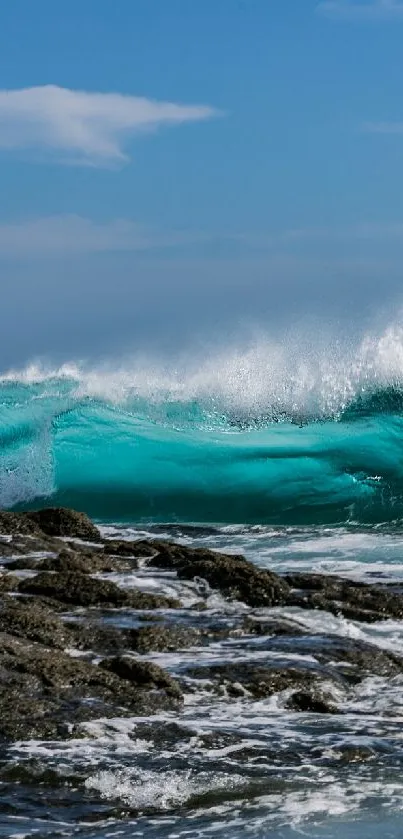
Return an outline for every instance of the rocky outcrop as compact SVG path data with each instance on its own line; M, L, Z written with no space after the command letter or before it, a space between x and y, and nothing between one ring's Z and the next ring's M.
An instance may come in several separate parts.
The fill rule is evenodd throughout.
M177 571L178 577L184 579L191 579L200 578L208 583L211 588L219 590L224 596L230 599L242 601L248 605L255 607L275 606L285 602L289 592L289 586L281 577L269 571L261 570L241 556L233 556L200 549L191 549L168 544L159 545L159 552L147 563L151 566L159 568L171 568Z
M81 736L81 723L103 717L147 714L181 708L183 693L201 689L215 693L222 701L261 700L280 694L282 706L288 713L325 714L343 713L344 702L365 677L399 678L403 672L403 659L372 644L339 635L311 634L304 626L304 614L282 616L269 610L281 605L320 610L366 622L403 617L403 596L399 587L359 584L340 577L297 573L281 575L257 567L243 557L156 540L102 539L98 530L85 515L60 508L26 513L0 513L0 553L2 560L0 582L0 738ZM207 645L216 641L223 642L220 662L208 665L196 653L183 656L177 680L145 657ZM151 589L160 575L166 587L167 570L170 576L195 583L193 605L178 613L179 601ZM209 595L214 590L225 598L245 604L211 614ZM139 588L122 588L106 576L113 573L138 574ZM150 587L144 584L148 572L152 578ZM235 644L238 660L230 658Z
M29 641L34 641L52 647L63 649L71 643L72 638L69 627L55 614L47 607L33 598L27 601L12 597L6 597L0 605L0 632L4 632Z
M5 633L0 633L0 665L2 677L0 684L0 739L11 739L37 737L64 738L80 732L76 728L81 722L101 716L147 715L159 709L171 709L177 707L182 698L181 692L169 675L157 674L152 664L149 677L145 676L148 664L144 663L144 676L130 679L123 673L119 674L113 667L100 667L88 661L73 658L64 652L52 650L37 643L30 643Z
M318 697L323 689L321 683L331 684L339 690L348 688L343 679L336 673L329 672L319 667L306 667L285 661L280 664L261 664L253 662L245 662L195 667L189 668L188 675L195 679L200 679L211 684L214 690L224 690L230 698L237 698L248 695L254 699L258 700L267 698L284 691L301 691L310 693L313 689Z
M110 673L116 674L119 678L129 682L139 688L150 688L163 689L170 696L181 699L183 694L177 682L156 664L136 659L128 655L124 655L105 660L100 662L100 667Z
M102 552L85 550L77 551L64 549L58 553L56 557L47 557L39 562L36 566L37 570L42 570L69 573L72 572L77 572L85 574L106 573L119 573L132 570L137 567L136 560L130 563L126 560L112 557Z
M197 629L187 626L179 626L153 625L127 631L125 635L128 648L142 654L146 654L153 651L163 652L184 649L201 643L201 633Z
M378 585L371 585L344 579L340 577L316 574L294 573L285 575L285 579L291 588L292 592L289 602L302 608L320 609L336 615L341 615L349 619L371 623L390 618L403 619L403 597L401 591Z
M92 522L86 514L66 508L48 508L40 510L21 514L29 521L33 522L42 533L51 536L77 538L91 542L99 542L101 539L99 530Z
M42 572L33 577L23 580L18 587L20 592L55 599L67 604L84 607L99 606L108 606L116 608L150 609L165 608L171 608L178 605L177 601L163 596L150 594L139 591L126 591L120 588L114 582L95 578L80 572L61 572L56 574L48 572Z

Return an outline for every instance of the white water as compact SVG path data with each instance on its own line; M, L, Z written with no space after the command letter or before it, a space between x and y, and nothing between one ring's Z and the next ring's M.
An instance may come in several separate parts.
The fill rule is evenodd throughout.
M4 371L0 378L0 383L15 383L27 386L48 383L52 394L52 385L59 380L73 383L75 398L91 397L119 404L139 398L158 403L166 401L199 402L215 410L221 408L239 413L265 415L283 410L289 415L335 416L339 414L361 391L403 384L403 327L401 318L383 330L372 332L359 339L339 340L322 333L296 331L286 334L282 341L275 341L262 334L238 346L230 345L224 349L212 348L167 363L142 355L127 357L121 364L105 362L96 366L73 362L54 367L37 362L29 364L25 369Z
M46 805L47 787L32 787L34 806L28 804L29 794L14 788L23 810L0 824L1 837L82 837L88 839L143 837L147 839L242 839L295 839L300 835L320 839L400 839L403 804L402 758L403 677L383 678L372 675L347 691L329 681L328 695L344 712L333 716L295 713L285 709L290 690L263 701L254 701L247 695L229 699L224 693L213 695L207 682L188 680L193 691L187 694L183 711L142 719L101 720L82 726L87 738L63 742L21 742L8 749L7 761L54 771L67 784L66 791L51 795L52 805ZM181 537L176 529L176 540L245 553L265 567L336 572L363 579L402 579L403 534L396 531L317 528L226 528L213 532L199 530L193 539L187 528ZM142 569L130 575L116 576L118 584L181 597L183 607L174 619L204 625L213 618L225 624L252 612L245 605L225 601L216 592L207 593L205 612L190 611L200 595L197 584L178 582L173 574ZM366 626L324 613L293 609L258 610L253 614L289 618L313 634L328 634L369 642L403 656L403 623L394 620ZM277 650L265 648L265 638L242 636L213 641L206 647L147 655L174 675L184 675L188 666L240 661L269 662L281 656ZM153 535L154 531L108 527L108 535L134 536ZM285 656L291 663L315 661L315 653L300 653L296 649ZM137 615L123 612L108 619L130 627ZM355 748L358 757L346 757ZM63 795L68 803L67 809L62 806ZM171 725L179 726L171 736ZM172 528L164 532L172 538Z

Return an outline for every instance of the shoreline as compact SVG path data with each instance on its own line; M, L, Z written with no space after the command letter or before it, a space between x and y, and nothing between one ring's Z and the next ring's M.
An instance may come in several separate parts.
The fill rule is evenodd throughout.
M257 701L288 692L285 708L310 714L343 714L343 699L352 687L370 676L394 677L403 672L403 658L364 641L306 632L297 620L277 616L279 608L323 612L365 624L403 619L403 590L400 585L358 583L342 577L312 573L289 573L282 575L259 568L244 558L158 539L119 540L105 538L86 515L62 508L50 508L36 512L18 513L0 512L0 554L3 562L0 578L0 666L3 674L0 699L0 738L5 742L34 738L66 739L86 736L85 725L101 718L148 716L163 711L179 713L200 680L213 695L222 696L229 702L243 695ZM216 641L226 639L243 643L254 638L281 653L276 663L262 664L251 657L234 664L225 661L206 667L202 654ZM195 659L180 677L175 677L153 661L154 654L192 649ZM155 590L147 591L147 578L160 574L181 582L192 593L190 604ZM208 617L207 599L213 595L222 599L222 614L216 609L213 617ZM296 648L308 658L314 654L316 665L293 661L292 652ZM131 575L130 589L119 585L119 575ZM235 614L228 613L231 604L244 604Z

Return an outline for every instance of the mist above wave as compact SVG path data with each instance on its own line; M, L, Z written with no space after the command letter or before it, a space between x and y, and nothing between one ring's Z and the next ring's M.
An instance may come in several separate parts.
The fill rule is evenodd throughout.
M177 359L168 363L139 355L120 364L105 362L96 366L74 363L64 364L56 369L36 362L21 370L8 371L0 377L0 388L7 386L10 398L12 385L30 389L30 396L43 399L56 396L76 400L95 399L128 409L144 408L146 402L151 410L161 404L198 405L205 411L237 418L277 419L286 418L323 418L338 417L356 399L367 393L388 388L398 392L403 386L403 326L391 325L382 334L366 336L358 342L327 340L321 336L287 335L283 341L272 341L262 335L258 340L240 347L231 346Z

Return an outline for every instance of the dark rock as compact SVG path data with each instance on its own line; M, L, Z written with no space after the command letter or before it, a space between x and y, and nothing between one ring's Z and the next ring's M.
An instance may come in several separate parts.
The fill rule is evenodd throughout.
M147 678L145 669L132 679L119 677L111 668L99 667L87 661L71 657L64 652L51 650L39 644L30 642L2 633L0 637L0 738L10 739L36 737L63 738L77 734L77 725L83 721L105 716L139 715L145 716L162 709L167 710L178 707L181 697L179 689L171 678L161 670L152 665Z
M146 564L152 567L173 570L204 561L214 561L220 557L227 558L227 556L211 550L203 548L193 548L166 541L156 540L149 542L144 542L143 544L152 548L154 554ZM249 564L243 556L236 556L230 555L228 558Z
M106 556L102 553L92 552L81 552L79 553L67 550L63 550L55 557L46 557L37 564L37 568L41 570L63 572L78 572L86 574L98 573L123 572L131 570L134 567L127 562Z
M179 577L185 579L192 579L197 577L207 581L210 587L217 589L230 599L239 600L254 607L264 607L277 605L284 602L289 593L289 586L281 577L269 571L261 570L242 556L227 555L201 548L191 548L167 542L157 542L151 543L158 552L146 563L152 567L173 569L177 571Z
M331 575L323 575L314 573L296 572L284 574L284 578L293 589L308 589L312 591L320 591L327 590L329 591L341 582L341 578Z
M5 540L0 539L0 557L7 560L9 557L13 557L19 551L16 551L11 541Z
M180 608L180 601L173 598L141 591L136 591L131 589L127 593L130 608L137 610L171 609Z
M182 691L177 682L172 677L156 664L136 659L127 655L104 660L100 663L100 667L111 673L115 674L121 679L126 680L138 687L144 687L160 689L164 689L168 695L172 696L178 699L182 698Z
M319 609L327 611L335 615L342 615L348 619L371 623L390 618L403 619L403 595L388 588L380 585L373 585L344 579L339 577L315 574L286 574L284 578L294 590L288 599L289 605L297 605L301 608Z
M206 581L212 588L217 589L230 599L239 600L254 607L264 607L277 605L283 603L289 594L289 586L281 577L269 571L261 570L242 556L226 555L203 549L195 549L169 543L161 543L155 542L155 546L158 550L157 555L148 561L148 566L173 569L177 571L179 578L187 579L200 578Z
M373 760L377 757L376 751L368 746L347 746L349 745L343 746L342 745L337 748L337 756L341 762L346 764L367 762Z
M290 620L271 618L257 618L249 616L244 619L242 626L242 630L248 634L259 636L291 636L306 635L306 630L297 623Z
M4 511L0 511L0 533L5 535L24 534L38 534L40 529L36 522L28 517L27 517L25 513L15 513Z
M8 562L6 567L8 571L33 570L37 570L39 567L39 562L37 558L33 558L28 556L22 556L10 562Z
M126 650L128 646L125 632L114 627L95 622L69 621L67 624L71 639L72 646L80 650L90 650L103 656L122 653Z
M259 650L279 653L283 654L285 658L294 653L304 656L312 656L319 664L337 673L350 683L355 684L370 675L386 677L392 677L403 673L403 658L369 643L362 641L336 635L305 635L301 634L293 636L285 634L269 637L259 644Z
M12 591L17 591L19 586L20 582L19 578L11 574L5 573L0 573L0 595Z
M331 714L340 713L336 706L323 698L320 694L312 691L295 691L286 704L286 708L300 712L307 712L319 714Z
M193 729L185 727L174 722L169 722L165 720L161 722L153 720L149 721L139 722L136 726L136 735L139 739L153 742L154 747L160 754L162 750L172 749L173 746L177 749L179 743L189 743L190 740L194 740L195 734Z
M44 533L51 536L79 538L85 541L95 542L99 542L101 539L99 530L92 522L86 514L66 508L48 508L24 514L27 519L32 522Z
M303 656L311 656L317 663L317 667L327 672L331 679L342 679L346 685L354 686L369 676L393 677L403 673L403 658L365 642L338 636L304 635L294 636L278 636L268 637L257 647L261 651L275 652L277 656L282 654L285 661L292 653L297 653ZM256 648L255 644L250 643L251 648Z
M201 560L178 568L178 578L192 579L196 577L206 580L211 587L218 590L225 596L231 599L241 601L253 607L266 607L278 605L284 602L289 592L288 585L277 575L269 571L262 570L242 558L218 555L212 559Z
M78 572L68 572L56 573L42 572L34 577L24 580L20 583L19 590L24 593L28 593L52 598L79 606L93 606L105 604L117 607L129 606L130 599L126 593L112 582L96 579Z
M65 603L59 601L53 598L43 596L36 596L28 594L22 594L19 590L18 595L18 603L25 603L29 605L34 602L56 614L63 614L70 610ZM21 584L21 580L18 580L19 584Z
M125 591L112 582L95 578L79 572L62 572L58 573L42 572L34 577L21 581L19 587L20 592L47 597L78 606L87 607L103 605L118 608L148 609L161 608L172 608L178 605L177 601L162 596L144 593L140 591Z
M371 675L386 677L392 677L403 673L403 658L369 643L345 637L335 636L319 637L315 639L316 643L314 647L308 642L313 639L307 639L308 643L306 647L317 659L321 663L332 666L335 662L349 666L343 668L338 666L338 672L343 673L344 677L353 683Z
M152 544L142 540L135 541L115 540L107 540L104 544L104 553L111 556L128 557L136 561L138 557L151 557L155 552L155 548L152 547ZM131 567L137 567L138 563L134 561Z
M286 662L281 666L274 664L242 663L205 666L190 668L187 672L192 678L210 681L221 689L225 688L229 696L239 697L247 693L255 699L263 699L289 689L306 692L317 691L324 680L333 682L338 688L346 686L342 677L319 667L300 667Z
M29 563L38 558L33 554L53 553L57 553L64 544L59 538L47 536L40 533L37 535L14 535L11 540L7 543L7 551L2 554L8 558L21 562L21 568L24 560Z
M50 647L64 649L70 641L71 637L69 628L48 608L34 599L28 602L22 602L17 598L8 597L4 599L0 605L0 631L43 644Z
M201 634L195 629L186 626L169 627L165 625L159 626L148 626L137 629L127 630L125 634L127 645L130 649L134 650L140 654L145 654L151 651L160 651L160 652L183 649L199 644L201 640Z

